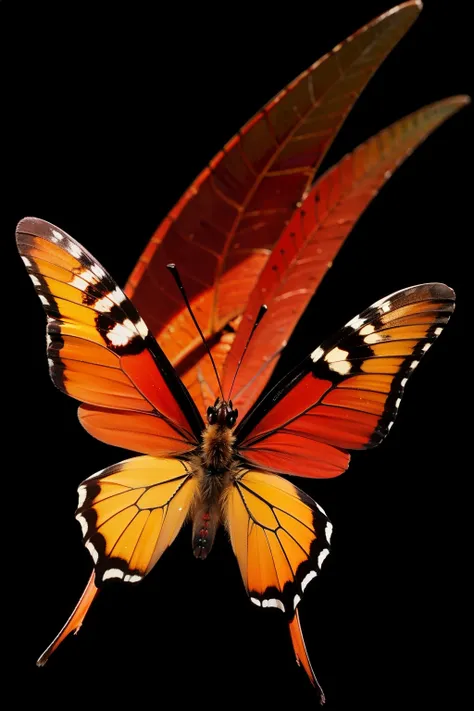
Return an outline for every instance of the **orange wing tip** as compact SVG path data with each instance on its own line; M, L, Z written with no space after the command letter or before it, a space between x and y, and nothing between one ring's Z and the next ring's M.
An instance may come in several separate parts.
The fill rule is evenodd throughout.
M289 624L290 634L296 658L298 665L302 665L306 672L312 684L316 689L320 696L320 704L324 705L326 701L326 698L322 688L315 675L310 662L303 636L300 623L298 610L296 610L294 618Z
M73 632L77 634L89 609L99 590L95 584L95 572L93 572L83 593L73 612L62 629L52 642L37 660L36 665L40 667L44 666L51 655L68 635Z

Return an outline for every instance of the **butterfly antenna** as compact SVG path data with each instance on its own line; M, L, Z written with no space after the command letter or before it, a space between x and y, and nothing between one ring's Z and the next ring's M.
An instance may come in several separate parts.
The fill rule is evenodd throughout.
M247 350L255 331L268 309L267 305L263 304L260 308L259 312L256 318L249 336L241 356L238 362L236 370L234 375L229 393L228 400L230 400L234 385L241 365L245 356Z
M225 400L221 383L215 363L208 345L201 329L195 317L176 266L174 263L166 265L171 273L183 297L186 306L198 332L212 364L215 373L222 399Z

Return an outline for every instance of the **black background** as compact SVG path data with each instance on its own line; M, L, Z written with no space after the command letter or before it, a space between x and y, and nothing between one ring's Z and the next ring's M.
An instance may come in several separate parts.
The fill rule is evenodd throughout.
M4 375L12 403L2 411L10 426L4 446L5 517L8 521L2 567L12 601L3 606L5 641L17 698L32 694L39 703L138 703L144 706L233 704L245 707L316 707L316 698L303 672L296 667L283 618L277 610L264 613L248 603L227 538L222 532L206 564L192 558L188 528L139 587L112 584L98 597L78 637L67 641L42 671L33 662L66 619L87 581L92 565L73 515L79 481L128 455L92 440L76 421L76 405L54 389L48 378L44 348L44 317L14 248L14 226L25 214L46 218L78 238L122 284L156 226L203 166L263 103L331 47L390 6L386 1L358 3L223 4L187 7L177 3L102 8L100 17L92 4L4 3L0 42L3 66L1 235L8 255L1 261L8 287L3 296ZM396 174L361 219L302 322L282 364L282 370L373 301L397 289L425 281L442 280L458 291L458 307L451 323L410 382L396 425L382 448L354 456L350 471L334 481L298 481L326 510L334 523L334 548L321 577L309 587L300 610L312 662L328 697L327 710L457 707L467 666L462 649L466 629L462 500L470 464L460 428L468 396L471 345L467 339L470 277L462 275L462 264L470 260L472 170L467 155L472 115L466 108L432 136ZM418 21L365 90L324 163L328 166L384 126L427 103L469 90L463 2L428 2Z

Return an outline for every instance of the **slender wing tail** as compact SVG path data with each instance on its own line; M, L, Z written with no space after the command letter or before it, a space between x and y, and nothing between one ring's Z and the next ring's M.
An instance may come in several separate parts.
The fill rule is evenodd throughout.
M321 703L325 701L324 694L312 669L301 631L297 607L301 600L309 583L318 576L322 565L329 553L332 527L322 508L307 495L291 483L273 474L257 471L244 471L234 480L225 500L224 518L229 532L233 549L238 561L244 584L252 603L261 608L275 608L283 612L288 622L297 662L303 666L311 682L319 694Z
M51 655L68 635L73 632L77 634L90 607L96 596L99 591L95 584L95 572L92 572L91 576L83 593L71 615L61 630L51 643L37 660L37 666L41 667L45 665Z
M300 623L298 610L296 609L294 618L289 623L289 628L292 642L296 658L298 665L302 665L314 687L316 688L320 695L320 702L322 706L326 700L323 690L316 677L311 665L304 640Z

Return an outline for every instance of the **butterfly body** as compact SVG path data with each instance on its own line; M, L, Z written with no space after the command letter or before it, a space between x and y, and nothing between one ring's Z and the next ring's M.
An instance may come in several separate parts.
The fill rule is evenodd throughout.
M191 508L191 516L193 520L193 551L196 558L205 559L211 550L219 524L225 520L224 505L226 498L226 493L241 468L236 460L234 449L235 438L232 433L232 429L236 422L237 414L231 403L224 400L217 399L214 406L208 408L208 423L202 433L202 442L199 454L191 457L191 462L199 482L194 502Z

